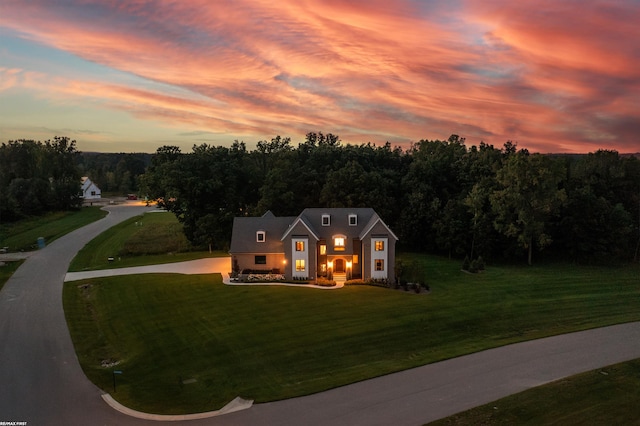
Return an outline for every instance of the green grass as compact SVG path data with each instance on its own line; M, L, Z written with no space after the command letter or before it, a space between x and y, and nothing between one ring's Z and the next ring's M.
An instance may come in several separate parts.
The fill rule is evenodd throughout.
M71 263L69 271L77 271L138 266L185 261L215 256L227 256L227 253L217 252L211 253L203 251L195 251L182 232L182 227L173 214L165 212L154 212L134 217L115 226L106 231L87 244L77 255ZM112 263L107 260L111 257L115 258Z
M278 287L235 287L221 285L220 275L149 275L103 278L65 284L64 297L66 315L81 364L89 378L106 391L112 392L112 368L101 368L101 360L120 360L117 399L129 407L153 413L184 413L218 409L237 395L263 402L307 394L452 357L509 343L640 319L640 265L614 269L560 265L533 267L494 267L479 275L461 274L459 263L428 256L402 255L422 270L432 291L429 295L359 285L333 291ZM181 384L187 379L197 379L193 384Z
M44 237L47 244L60 237L72 231L104 217L108 213L98 207L85 207L77 211L57 212L22 220L17 222L3 224L0 228L0 247L9 247L9 251L27 251L36 249L37 241L38 237Z
M0 291L4 285L13 274L24 261L13 261L11 262L7 262L2 266L0 266Z
M634 360L585 373L516 394L477 408L431 423L430 426L473 425L579 425L628 425L639 424L640 414L640 387L637 383L640 379L640 360Z

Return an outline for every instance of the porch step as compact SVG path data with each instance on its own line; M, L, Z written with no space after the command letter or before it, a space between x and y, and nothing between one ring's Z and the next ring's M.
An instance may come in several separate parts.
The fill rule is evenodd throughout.
M346 280L346 273L334 273L333 276L333 280L338 284L344 284L344 283Z

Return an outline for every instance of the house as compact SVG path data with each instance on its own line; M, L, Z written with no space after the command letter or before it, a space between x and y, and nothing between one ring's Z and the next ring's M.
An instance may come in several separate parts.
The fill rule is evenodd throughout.
M314 280L321 276L341 282L346 279L383 279L395 280L395 246L398 238L372 208L307 208L298 217L276 217L269 211L261 217L235 217L233 225L230 253L234 272L246 270L270 272L284 274L285 279L307 279Z
M97 199L101 198L101 191L96 184L91 181L88 177L81 177L81 189L82 190L81 197L82 198L90 200L91 199Z

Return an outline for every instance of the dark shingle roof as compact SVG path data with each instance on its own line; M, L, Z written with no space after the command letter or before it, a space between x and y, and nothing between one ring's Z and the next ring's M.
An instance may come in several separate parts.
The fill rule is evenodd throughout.
M229 251L231 253L276 253L283 252L281 238L290 225L295 219L295 217L276 217L270 211L261 217L238 217L234 218L232 233L231 244ZM256 237L258 231L265 231L265 242L257 242Z

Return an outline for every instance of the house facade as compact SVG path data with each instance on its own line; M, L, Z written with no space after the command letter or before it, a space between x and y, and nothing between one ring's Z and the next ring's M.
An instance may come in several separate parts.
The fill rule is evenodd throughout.
M308 208L296 217L276 217L270 211L261 217L236 217L234 220L230 250L233 270L239 272L244 270L263 271L284 274L286 279L307 279L314 280L320 277L339 280L352 279L395 280L395 246L398 239L372 208Z
M91 181L88 177L82 177L81 182L81 197L88 200L93 199L97 199L101 198L101 191L96 184Z

